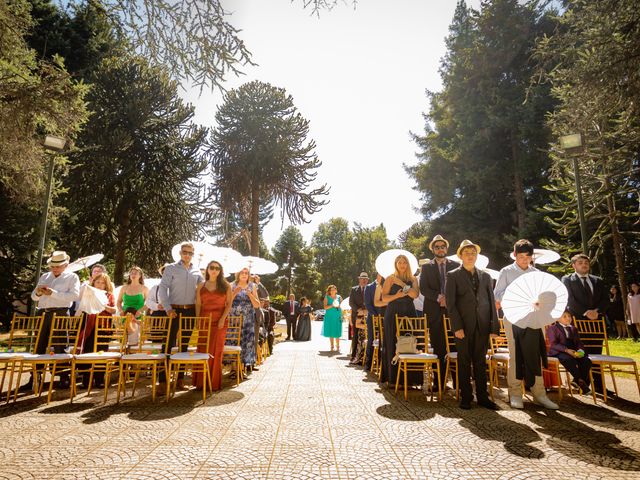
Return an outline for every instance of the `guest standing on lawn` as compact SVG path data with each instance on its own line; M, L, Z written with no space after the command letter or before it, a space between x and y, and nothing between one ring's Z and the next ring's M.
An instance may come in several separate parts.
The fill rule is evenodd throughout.
M325 311L321 335L330 339L330 351L334 352L334 341L335 343L335 351L340 352L340 338L342 334L342 311L340 305L342 298L338 294L336 285L328 285L323 303Z
M216 261L210 261L205 270L205 282L198 285L196 293L196 316L209 317L211 324L209 334L209 369L211 390L216 391L221 389L222 381L222 357L228 324L227 319L232 303L232 294L230 285L225 278L222 265ZM203 388L202 374L196 373L194 380L197 389Z

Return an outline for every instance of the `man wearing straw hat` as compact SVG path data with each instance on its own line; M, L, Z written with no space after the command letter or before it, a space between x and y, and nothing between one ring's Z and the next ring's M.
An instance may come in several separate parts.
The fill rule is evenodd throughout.
M420 276L420 292L424 297L423 311L427 316L430 342L434 352L439 358L440 370L444 376L446 364L446 333L444 328L443 317L447 314L445 291L447 273L459 267L459 263L446 259L449 246L449 242L440 235L436 235L429 244L429 248L435 256L432 260L425 259L420 261L422 264ZM439 378L442 388L446 387L443 381Z
M454 333L458 357L458 379L461 393L460 408L470 410L473 397L471 383L472 370L475 383L477 405L493 410L497 409L496 404L490 400L487 391L486 356L490 335L498 335L499 325L492 286L492 280L488 273L475 268L477 257L480 252L480 246L468 240L463 240L457 251L457 256L462 260L462 266L448 273L446 277L446 304Z
M75 273L66 271L70 258L64 251L55 251L47 261L49 272L43 274L40 278L37 285L31 295L32 300L38 303L38 314L44 313L44 318L39 339L36 348L36 353L41 354L45 352L48 343L53 316L67 316L70 308L74 301L78 300L80 288L80 282L78 277ZM68 385L68 379L61 378L62 387ZM28 384L23 388L29 388L33 381L31 377Z

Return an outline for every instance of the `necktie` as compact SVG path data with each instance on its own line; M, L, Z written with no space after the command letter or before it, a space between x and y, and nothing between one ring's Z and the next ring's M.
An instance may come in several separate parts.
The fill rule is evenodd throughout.
M439 263L440 283L441 293L444 294L445 292L445 286L446 280L445 271L445 267L444 263Z
M587 295L587 299L589 308L593 308L593 293L589 284L586 277L581 277L583 286Z

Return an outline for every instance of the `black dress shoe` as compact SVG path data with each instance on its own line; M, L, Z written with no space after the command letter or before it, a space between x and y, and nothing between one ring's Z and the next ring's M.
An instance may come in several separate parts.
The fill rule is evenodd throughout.
M470 402L466 401L461 401L459 405L459 408L466 410L470 410L471 409L471 405Z
M479 406L492 410L498 410L499 408L496 403L495 403L489 399L485 399L487 400L481 400L477 402Z

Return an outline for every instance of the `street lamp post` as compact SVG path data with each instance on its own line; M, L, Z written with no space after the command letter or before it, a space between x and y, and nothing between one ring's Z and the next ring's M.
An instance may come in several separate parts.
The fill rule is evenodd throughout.
M579 134L572 134L560 137L559 140L561 148L567 153L575 153L572 156L575 181L577 197L577 203L582 245L583 253L588 256L588 253L586 227L580 177L577 153L581 153L583 150L583 141L582 134L578 133Z
M35 280L36 285L40 278L45 242L49 207L53 180L54 160L54 155L50 153L49 157L48 174L47 179L46 190L41 221L39 237L40 242L37 259ZM66 139L59 137L47 135L44 141L44 148L53 152L59 152L63 150L66 143Z

